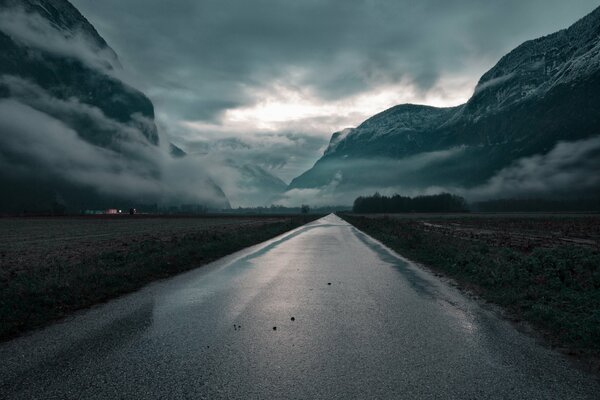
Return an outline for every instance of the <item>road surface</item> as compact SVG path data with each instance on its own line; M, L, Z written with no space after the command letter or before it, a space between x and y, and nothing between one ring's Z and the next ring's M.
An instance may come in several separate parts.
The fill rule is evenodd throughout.
M183 275L148 286L142 290L78 314L58 324L0 346L0 399L153 399L182 398L283 399L356 399L599 399L600 387L596 380L574 369L564 357L547 349L445 283L391 251L332 214L279 237Z

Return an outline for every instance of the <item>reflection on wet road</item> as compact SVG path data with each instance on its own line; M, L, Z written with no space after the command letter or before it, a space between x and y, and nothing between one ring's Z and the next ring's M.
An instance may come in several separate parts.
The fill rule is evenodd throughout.
M81 313L61 323L0 346L0 398L112 399L119 398L157 399L162 398L321 398L492 399L515 398L540 399L593 399L600 393L599 383L572 368L563 357L544 348L457 291L407 261L337 217L332 215L199 269L149 286L138 292Z

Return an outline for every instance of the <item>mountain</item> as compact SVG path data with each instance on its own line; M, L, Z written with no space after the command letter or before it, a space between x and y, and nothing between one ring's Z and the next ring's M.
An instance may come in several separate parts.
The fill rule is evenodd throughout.
M201 159L208 157L205 161L211 164L214 172L215 172L214 179L217 184L222 187L227 197L235 207L260 207L269 206L275 203L286 190L287 184L279 178L261 166L251 163L245 163L233 158L229 158L223 159L221 154L214 154L210 155L195 155Z
M213 173L213 178L220 187L222 187L228 198L235 207L263 207L272 205L278 201L287 188L287 184L277 176L270 172L272 165L264 160L264 155L256 153L256 148L240 138L221 138L210 141L194 141L185 145L190 158L194 158L205 165L209 165Z
M62 100L75 98L82 103L98 108L107 117L118 122L132 125L140 130L148 143L158 145L158 134L154 121L154 109L150 100L140 92L109 75L120 67L117 55L78 10L66 0L0 0L0 7L3 11L0 34L0 75L12 77L36 86L55 98ZM52 114L65 120L90 142L105 146L110 144L112 132L97 124L90 130L88 124L94 120L81 115L66 115L59 110L52 110ZM3 81L3 97L18 97L37 108L45 107L29 97L31 90L15 87L16 83ZM63 32L62 42L53 47L51 43L42 43L56 36L60 39ZM83 42L88 48L75 47L76 42ZM72 42L72 51L66 48Z
M188 155L187 154L187 153L179 147L176 145L172 143L169 143L169 153L172 157L177 158L182 158Z
M338 193L364 193L384 189L396 191L419 192L441 188L455 190L474 197L532 193L559 192L562 187L564 193L598 191L600 187L600 136L600 17L600 7L568 28L541 38L525 42L505 56L480 79L471 98L464 104L450 109L408 104L396 106L368 119L356 128L334 134L326 151L313 167L291 182L289 189L322 188L334 187Z
M247 164L234 167L239 171L240 177L238 184L241 191L238 203L242 203L245 206L269 206L287 189L287 184L279 178L257 165Z
M259 165L248 163L241 163L232 158L223 158L222 152L224 147L228 149L235 147L250 148L241 141L228 141L213 143L193 143L195 151L190 154L173 143L169 143L169 154L176 159L188 158L209 164L219 172L214 178L220 185L214 184L221 192L221 187L225 188L227 195L223 194L237 206L247 206L251 207L262 206L269 206L283 194L287 187L286 183ZM209 157L216 156L216 160ZM193 165L189 168L198 168Z
M124 74L117 55L79 11L68 0L0 0L0 184L4 191L0 199L0 212L45 211L54 207L70 209L120 207L161 202L201 202L219 208L228 204L227 200L209 179L200 180L204 188L193 194L188 188L174 187L163 179L163 159L169 152L161 150L158 130L154 121L153 103L141 92L124 82Z

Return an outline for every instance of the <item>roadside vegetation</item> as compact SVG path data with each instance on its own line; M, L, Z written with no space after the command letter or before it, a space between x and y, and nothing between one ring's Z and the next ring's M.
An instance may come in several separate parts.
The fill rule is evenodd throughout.
M298 215L298 216L154 218L137 217L90 218L22 218L0 219L0 340L6 340L28 330L41 326L75 311L135 290L156 279L165 278L202 265L252 245L257 244L316 219L319 215Z
M538 198L496 199L478 202L469 205L473 211L489 212L596 212L600 211L600 197L589 197L587 198L553 199Z
M344 214L340 216L362 231L377 239L404 256L456 280L459 284L486 299L507 309L514 318L526 320L539 329L553 345L573 354L589 356L595 359L596 369L600 347L600 217L497 217L493 218L473 217L420 217L416 215L401 217L379 216L368 217Z

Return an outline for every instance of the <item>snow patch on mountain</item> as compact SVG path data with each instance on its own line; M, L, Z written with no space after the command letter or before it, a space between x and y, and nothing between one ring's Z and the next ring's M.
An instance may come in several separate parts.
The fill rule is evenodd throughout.
M369 136L370 140L377 139L388 135L403 134L408 134L433 128L442 123L444 119L454 108L438 108L429 106L409 104L403 104L391 108L368 119L357 128L354 134L356 137L365 136Z

